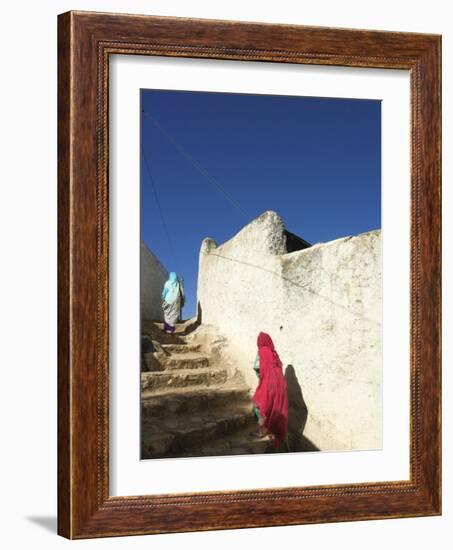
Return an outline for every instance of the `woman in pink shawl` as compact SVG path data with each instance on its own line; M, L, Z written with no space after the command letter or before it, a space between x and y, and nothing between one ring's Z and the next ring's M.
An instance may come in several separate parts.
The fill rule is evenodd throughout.
M258 348L258 354L254 368L259 376L259 383L252 399L254 410L259 420L259 425L262 431L263 427L271 436L277 448L285 439L288 426L288 397L286 380L283 373L281 361L274 347L271 337L267 334L261 332L258 336L257 342Z

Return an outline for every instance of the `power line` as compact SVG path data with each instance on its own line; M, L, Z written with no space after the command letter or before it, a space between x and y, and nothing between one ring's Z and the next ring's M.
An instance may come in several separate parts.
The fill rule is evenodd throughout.
M223 185L196 160L186 150L150 113L142 110L143 114L148 117L155 126L174 146L181 155L185 157L188 162L205 177L208 182L238 211L247 221L250 217L237 200L232 197Z
M164 217L162 208L159 199L154 179L152 176L150 168L145 152L142 142L141 147L142 154L147 172L149 181L151 184L157 207L161 220L165 235L168 241L171 252L174 260L176 259L175 251L166 222Z
M292 285L323 300L340 309L341 309L351 315L362 319L377 326L382 326L379 322L364 316L364 315L357 313L338 303L332 300L328 297L319 293L308 287L308 284L302 285L289 278L284 276L280 273L271 270L259 265L254 264L241 260L222 255L211 251L208 256L213 256L253 268L263 271L283 280Z

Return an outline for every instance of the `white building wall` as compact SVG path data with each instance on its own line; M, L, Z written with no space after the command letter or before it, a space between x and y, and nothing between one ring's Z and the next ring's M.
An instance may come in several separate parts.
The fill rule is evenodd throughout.
M381 447L381 236L379 230L314 246L307 249L286 254L282 220L274 212L267 212L247 226L231 240L218 247L210 238L202 243L199 262L198 299L202 312L202 322L213 325L229 339L231 354L252 388L257 383L252 367L256 351L256 338L260 331L270 333L284 366L292 365L308 411L304 435L322 450L372 449Z
M153 253L149 249L143 241L141 241L140 268L140 294L141 312L142 320L154 320L163 321L163 316L161 295L164 284L168 277L168 273Z

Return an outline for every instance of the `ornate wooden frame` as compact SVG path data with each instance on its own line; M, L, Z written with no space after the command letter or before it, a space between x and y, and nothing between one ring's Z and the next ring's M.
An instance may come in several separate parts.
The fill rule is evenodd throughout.
M59 15L58 192L59 311L58 378L58 533L69 538L78 538L249 527L433 515L441 514L441 372L440 368L441 262L441 71L441 38L436 35L324 28L82 12L71 12ZM411 440L409 481L148 496L110 497L108 487L108 381L108 95L109 55L130 54L172 56L399 69L411 71L411 265L410 276L411 310L410 358L411 370Z

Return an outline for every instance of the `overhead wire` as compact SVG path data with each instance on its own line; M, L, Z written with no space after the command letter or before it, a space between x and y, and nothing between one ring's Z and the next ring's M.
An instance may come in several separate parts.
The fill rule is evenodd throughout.
M339 303L332 300L328 297L315 291L306 284L303 285L285 276L280 273L266 268L260 265L258 265L238 259L230 257L214 252L210 252L209 255L225 260L256 269L274 276L283 280L291 285L317 297L338 308L351 315L361 319L377 326L381 326L381 323L375 320L369 318L357 312L353 311L347 307Z
M195 167L214 187L246 220L250 219L246 212L242 207L228 192L222 184L195 160L192 156L150 113L143 110L142 113L149 118L156 128L172 143L179 153ZM313 294L337 307L338 307L351 314L362 318L367 321L377 325L381 324L364 316L351 311L346 307L331 300L327 297L315 292L306 285L301 285L288 278L259 266L214 253L211 255L227 260L243 264L248 266L266 271L272 275L276 275L304 291ZM168 229L158 197L157 190L147 160L142 143L142 152L149 177L151 183L162 222L169 244L174 254L174 250Z
M167 239L172 256L174 261L176 260L176 255L175 250L166 221L164 216L162 207L159 198L156 185L153 177L151 171L145 151L144 147L142 142L141 147L142 156L148 176L148 179L151 185L159 214L162 223L163 229Z
M173 145L182 156L215 188L219 194L221 194L241 215L246 220L250 219L250 217L243 207L240 204L227 190L218 180L218 179L211 174L172 136L168 130L161 125L151 113L143 110L142 112L154 125Z

